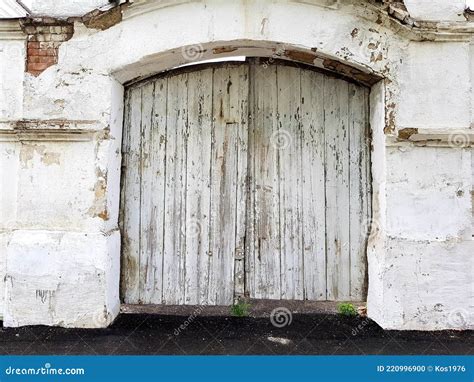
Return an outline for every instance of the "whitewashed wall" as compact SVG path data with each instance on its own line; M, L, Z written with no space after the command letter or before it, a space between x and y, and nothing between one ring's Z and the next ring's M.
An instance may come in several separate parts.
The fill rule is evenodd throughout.
M465 21L463 13L467 5L467 0L403 0L412 17L420 20L443 21L451 20L452 21Z
M25 49L24 35L18 29L16 22L5 21L0 24L0 128L8 127L8 121L16 120L22 117L23 95L23 84L26 54ZM5 291L3 279L6 273L6 250L12 228L15 226L17 206L18 164L18 145L10 143L8 138L4 139L0 138L0 258L0 293L0 309L3 313Z
M444 23L442 32L411 30L370 8L316 0L309 2L277 1L141 1L125 9L122 22L104 31L90 29L76 22L74 38L60 46L59 64L49 68L37 78L23 72L23 57L1 56L2 99L9 99L7 92L20 102L2 103L0 151L2 175L2 191L1 262L6 276L4 314L4 325L11 326L40 323L52 325L98 327L108 325L118 312L119 250L118 216L120 177L120 149L123 103L123 82L186 62L182 47L195 44L200 50L198 59L216 58L212 48L232 45L241 48L228 54L271 55L277 41L289 49L298 49L336 59L386 78L373 87L371 97L371 117L374 137L373 162L374 215L375 223L368 250L369 270L368 314L385 328L433 330L433 329L474 327L472 212L472 148L450 143L448 138L454 131L467 141L472 140L473 25L466 23L452 25ZM437 138L422 144L396 140L397 130L418 128L418 139ZM17 119L35 120L27 124L31 132L13 133ZM0 42L19 44L9 40L5 32ZM417 17L427 19L433 17L426 13ZM58 120L70 122L58 128ZM422 42L428 35L432 41ZM75 130L80 134L64 134Z
M76 16L80 16L95 9L103 6L109 4L109 0L81 0L77 1L63 0L22 0L23 4L31 11L31 14L37 16L42 15L58 17Z

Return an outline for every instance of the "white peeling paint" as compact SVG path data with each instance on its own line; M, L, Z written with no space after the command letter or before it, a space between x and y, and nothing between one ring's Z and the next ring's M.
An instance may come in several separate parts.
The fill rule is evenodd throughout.
M183 46L203 47L202 60L231 55L255 55L271 57L280 48L313 52L385 78L372 87L370 98L372 137L372 181L374 226L369 240L368 257L369 280L368 316L385 328L426 330L473 327L472 310L473 265L472 216L472 149L441 142L437 148L434 142L412 144L403 141L387 147L387 135L393 140L399 129L414 128L429 130L433 138L440 131L460 132L462 138L473 122L473 67L472 28L458 16L459 2L427 2L431 10L422 7L422 2L406 1L412 16L423 20L459 20L454 24L442 24L447 32L441 36L417 35L416 28L394 30L377 23L378 15L373 9L340 2L335 6L324 6L324 1L299 2L289 1L141 1L125 9L122 22L104 31L88 29L77 21L74 36L59 48L59 64L49 68L37 78L24 73L26 36L10 22L0 21L0 197L0 273L5 276L3 312L6 326L37 324L86 327L106 327L119 312L120 241L118 229L123 101L123 84L138 77L146 76L189 62L183 55ZM29 5L52 16L80 15L100 5L104 1L72 2L42 2L30 0ZM39 119L40 125L30 125L36 132L11 134L11 130L23 119ZM215 55L213 48L234 45L239 51ZM443 39L435 42L414 42L416 36ZM58 129L56 119L73 121L69 127ZM458 33L460 25L467 30L463 36ZM437 6L442 13L432 13ZM71 134L73 128L81 134Z

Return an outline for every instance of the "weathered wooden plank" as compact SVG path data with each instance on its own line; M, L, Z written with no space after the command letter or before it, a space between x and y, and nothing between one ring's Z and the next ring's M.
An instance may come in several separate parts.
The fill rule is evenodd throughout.
M324 75L313 71L301 70L301 107L302 129L302 213L303 250L304 268L304 298L308 300L326 300L326 231L325 222L326 218L325 203L325 151L324 128Z
M233 292L233 277L235 242L235 201L236 179L236 141L235 116L231 112L231 98L230 89L238 85L230 79L230 67L223 67L214 69L213 105L214 135L214 144L212 152L212 164L211 168L212 188L211 212L212 218L211 243L211 258L212 276L209 299L210 303L223 304L232 304Z
M238 251L243 251L245 230L246 166L246 158L239 157L239 153L246 152L246 131L248 87L247 67L230 65L214 69L213 103L214 139L211 170L212 188L211 213L212 218L211 237L211 277L209 302L224 305L231 304L234 297L235 275L235 263L244 261L236 259Z
M303 188L302 184L301 139L301 97L300 68L288 66L277 66L278 100L277 104L278 112L277 118L278 122L278 130L272 137L272 143L278 151L279 159L279 186L280 202L279 211L280 229L281 299L303 299L303 256L302 233L302 194Z
M156 242L156 238L153 233L154 229L152 219L152 196L153 192L152 185L153 180L151 154L154 149L152 146L152 123L154 88L154 82L149 82L141 87L142 92L141 105L141 153L139 167L141 177L140 188L140 205L139 209L140 219L140 250L139 273L139 302L143 304L145 295L151 295L153 283L149 283L149 279L153 270L152 259L154 255L153 250Z
M120 211L119 218L119 227L121 231L121 251L120 284L120 297L126 303L129 278L128 274L130 271L127 262L129 247L128 242L130 241L129 234L127 230L127 184L130 170L129 161L130 140L129 136L131 113L131 88L125 90L124 99L124 126L122 136L121 154L122 158L121 169Z
M249 138L250 149L253 155L252 162L250 166L250 190L251 194L248 214L249 228L249 247L247 255L249 290L251 297L277 299L281 298L280 257L280 235L278 149L272 142L272 137L278 131L276 65L265 67L254 63L251 67L251 82L253 82L250 101L253 105L250 127Z
M245 296L245 246L247 219L248 181L248 135L249 113L248 105L249 87L249 67L241 65L237 69L231 76L237 82L237 86L233 88L232 97L231 101L236 103L234 110L237 124L237 140L236 144L237 162L236 210L235 239L234 295L239 298Z
M186 166L187 107L188 103L187 96L187 73L169 77L168 82L167 144L166 153L166 176L164 249L163 269L163 303L168 304L185 304L185 262L186 209Z
M128 93L128 111L126 117L126 124L123 154L125 167L124 182L125 194L123 212L124 216L123 221L123 251L122 273L124 281L123 297L125 303L139 303L140 254L140 190L141 176L140 172L141 142L141 98L142 88L131 88Z
M364 193L365 203L365 221L373 221L372 208L372 199L373 195L372 190L372 179L371 170L372 166L371 157L372 148L371 145L372 134L369 121L370 119L370 106L369 102L370 96L370 89L364 89L365 95L364 101L365 109L365 116L366 118L364 126L364 134L363 145L365 149L363 158L362 159L365 164L365 170L363 176L364 185L362 187ZM365 272L364 284L362 288L362 300L366 300L368 291L368 261L367 257L368 239L367 236L364 245L365 250L364 253L364 274Z
M209 239L210 213L209 209L211 197L210 180L211 153L212 145L212 81L213 69L207 69L194 72L188 74L188 101L187 105L188 111L187 167L186 184L186 220L181 224L185 224L186 240L185 265L185 304L195 305L200 304L207 304L209 269Z
M148 138L145 133L142 139L150 141L144 147L148 147L147 159L149 164L142 176L142 206L141 217L142 232L148 233L142 236L142 256L147 257L141 263L147 263L147 271L145 276L144 286L140 298L143 304L162 304L163 284L163 270L164 220L164 205L166 189L165 185L166 163L166 127L167 105L167 78L160 78L154 82L154 91L152 95L151 126ZM145 181L148 176L149 180Z
M325 108L326 171L326 233L327 255L327 300L348 300L350 296L350 250L349 227L349 158L348 119L348 83L342 80L326 77L324 90Z
M365 291L364 287L366 275L366 251L367 235L364 227L370 227L368 220L368 185L369 181L367 177L368 158L367 131L367 103L368 95L367 89L353 84L349 84L349 120L350 126L349 137L350 145L349 149L350 153L350 219L349 223L350 235L350 277L351 283L350 296L352 300L360 301L363 300Z

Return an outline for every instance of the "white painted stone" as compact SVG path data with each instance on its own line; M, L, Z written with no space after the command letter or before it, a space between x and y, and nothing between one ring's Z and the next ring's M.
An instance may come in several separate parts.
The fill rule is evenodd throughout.
M383 129L375 127L384 126L385 120L385 105L384 100L386 96L384 84L381 80L380 82L374 85L370 94L369 106L370 112L370 124L372 127L372 145L373 149L371 154L372 170L372 221L367 250L368 270L368 283L367 310L368 316L383 326L385 321L384 295L383 292L383 276L385 264L385 244L386 206L386 174L385 137Z
M423 330L460 329L474 329L474 296L472 292L472 286L474 242L472 240L462 241L457 240L442 242L403 240L395 238L387 241L386 267L383 276L383 294L384 298L383 317L383 326L388 329Z
M419 240L442 241L455 239L462 240L469 240L472 234L471 217L471 197L470 193L472 185L471 172L471 154L469 149L438 148L392 147L387 150L387 232L388 236L412 240Z
M15 226L17 209L18 195L18 189L19 151L18 145L14 142L5 142L0 140L0 218L0 231L10 229Z
M120 184L122 159L121 152L122 146L123 104L124 97L123 90L123 86L116 81L112 81L111 86L111 104L118 106L110 108L110 139L103 141L98 152L98 156L96 162L107 175L106 183L107 187L106 194L106 207L108 218L104 223L104 229L108 231L116 228L119 217L120 195Z
M22 0L25 6L30 10L32 15L37 16L53 16L57 17L80 16L95 9L103 6L109 4L109 0L82 0L78 1L62 0Z
M89 129L99 129L107 127L110 121L110 99L112 95L114 80L106 75L81 66L63 70L53 65L45 71L41 76L37 77L27 74L25 80L24 109L24 119L65 119L89 122L88 124L80 127ZM99 122L103 125L98 126Z
M117 314L119 309L118 290L118 281L119 257L114 254L119 248L119 235L117 231L107 235L96 233L79 233L59 231L19 230L12 234L7 249L6 289L5 296L7 302L4 314L4 326L18 326L36 324L56 325L68 327L103 327L110 323Z
M470 65L470 101L471 99L470 116L471 114L470 125L471 129L474 129L474 39L472 39L470 45L469 55ZM472 7L474 12L474 1Z
M18 118L22 115L23 95L23 88L22 84L24 76L25 60L25 42L21 40L6 41L0 37L0 120L13 120Z
M471 86L470 65L473 58L470 54L469 43L458 42L443 43L439 42L411 42L403 61L400 75L401 79L399 115L397 124L399 128L469 128L471 121L471 99L472 95Z
M96 180L96 168L94 159L96 142L21 142L19 149L18 191L17 218L15 229L25 229L60 230L65 229L89 232L97 231L102 220L96 217L105 209L105 184L100 178Z
M454 21L465 21L463 14L466 7L466 0L403 0L411 17L420 20L424 20L445 21L449 20Z
M10 236L10 232L0 231L0 276L2 281L0 283L0 317L3 317L3 314L5 307L4 301L5 297L5 285L4 278L6 274L6 254L7 246Z

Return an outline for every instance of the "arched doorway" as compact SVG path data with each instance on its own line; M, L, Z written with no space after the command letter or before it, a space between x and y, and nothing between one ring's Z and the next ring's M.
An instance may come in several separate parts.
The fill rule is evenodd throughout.
M123 156L121 227L123 235L122 262L122 297L126 303L228 305L239 295L265 299L324 300L364 300L366 296L366 231L371 214L370 155L368 116L368 88L310 67L289 62L248 60L243 63L227 63L189 67L167 72L128 87L126 93Z

